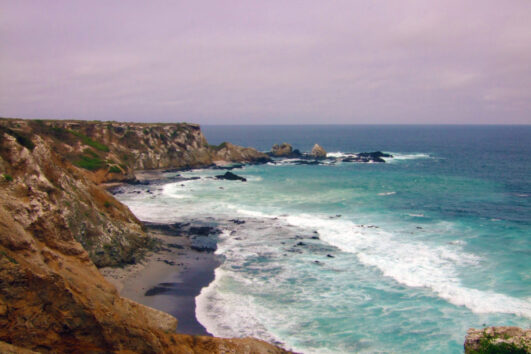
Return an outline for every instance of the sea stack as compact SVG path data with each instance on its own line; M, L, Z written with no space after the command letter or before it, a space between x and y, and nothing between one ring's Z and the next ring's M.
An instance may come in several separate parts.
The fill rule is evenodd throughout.
M313 147L311 151L310 155L318 159L321 159L326 158L327 154L327 153L320 145L316 143Z
M293 150L292 146L285 142L281 144L280 145L276 144L273 145L270 152L269 151L268 155L273 157L292 158L298 158L302 156L301 152L297 149Z
M272 156L279 157L285 157L289 156L293 153L293 149L291 145L287 143L283 143L279 145L277 144L273 144L271 151Z

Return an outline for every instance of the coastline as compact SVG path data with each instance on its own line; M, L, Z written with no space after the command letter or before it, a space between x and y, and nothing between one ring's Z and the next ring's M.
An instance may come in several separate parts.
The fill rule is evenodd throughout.
M213 253L196 248L192 248L189 235L166 229L162 230L148 225L148 234L161 242L160 248L147 256L142 262L121 268L106 267L99 269L103 276L116 287L122 297L125 297L142 304L171 314L178 319L177 333L182 334L203 335L212 336L198 321L195 314L195 297L199 295L202 288L208 286L214 279L214 271L220 263Z

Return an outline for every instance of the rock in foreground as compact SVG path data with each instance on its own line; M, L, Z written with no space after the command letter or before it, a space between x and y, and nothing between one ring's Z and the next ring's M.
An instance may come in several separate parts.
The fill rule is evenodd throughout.
M464 345L465 354L482 353L531 353L531 329L527 329L525 330L518 327L489 327L482 329L469 329L467 333Z

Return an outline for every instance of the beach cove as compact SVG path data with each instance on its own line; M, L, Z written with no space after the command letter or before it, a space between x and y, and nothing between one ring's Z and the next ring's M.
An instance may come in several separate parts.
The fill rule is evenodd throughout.
M488 175L479 178L471 176L473 166L452 177L453 171L431 180L424 170L452 169L462 159L489 164L483 153L454 149L460 155L448 155L433 143L429 149L410 151L384 146L394 157L383 164L331 163L325 160L316 165L303 165L288 159L272 164L245 167L231 171L246 178L248 182L215 180L220 170L201 170L167 173L168 179L178 175L187 181L163 183L156 190L144 186L116 195L142 220L168 223L194 220L213 223L220 229L216 253L221 259L215 279L196 299L196 316L209 333L219 336L254 336L301 352L337 352L387 350L402 352L414 350L438 352L460 352L466 329L497 324L529 326L528 281L525 276L526 263L520 258L499 253L512 247L497 248L495 261L488 256L497 247L479 242L493 231L506 235L503 242L513 242L517 253L528 244L524 211L528 208L524 184L514 182L503 187L489 181ZM503 215L503 201L506 197L522 206L521 212ZM521 268L508 279L500 270L508 261ZM332 157L371 149L345 147L332 152ZM527 166L522 160L510 173L513 180L524 173ZM494 279L505 287L496 291L479 279ZM462 211L458 218L451 208L467 206L473 214ZM514 238L503 223L521 225L510 230L523 236ZM495 216L488 217L491 203L499 205ZM339 181L348 176L349 184L338 189ZM429 198L441 198L441 205L432 204ZM424 195L429 199L411 199L411 195ZM239 226L228 220L248 220ZM484 195L484 199L470 199L475 195ZM482 204L489 207L484 211L477 208ZM448 193L447 200L438 193ZM476 219L477 211L485 216ZM498 161L505 167L509 161ZM408 180L401 178L404 171Z

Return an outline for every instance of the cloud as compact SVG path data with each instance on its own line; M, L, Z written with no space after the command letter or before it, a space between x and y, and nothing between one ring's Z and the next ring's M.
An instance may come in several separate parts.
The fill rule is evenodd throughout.
M531 68L531 2L516 0L502 5L497 1L463 1L428 2L419 0L395 2L382 1L268 2L229 1L158 2L50 1L35 2L3 1L0 23L0 115L7 116L155 121L187 120L202 123L248 123L265 124L290 123L531 123Z

